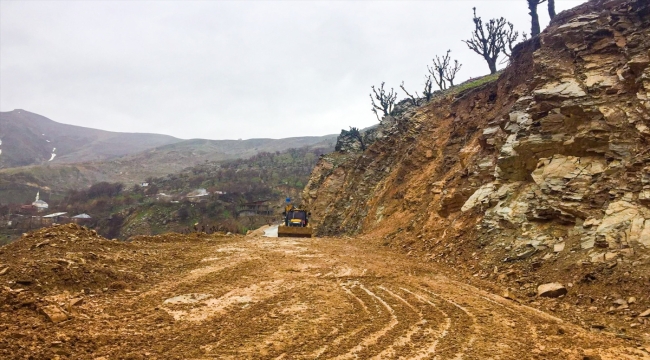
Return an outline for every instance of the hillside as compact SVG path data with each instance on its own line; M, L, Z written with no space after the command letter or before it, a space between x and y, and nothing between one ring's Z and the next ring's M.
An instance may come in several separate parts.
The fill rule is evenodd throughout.
M238 159L245 159L263 152L282 152L292 148L308 147L314 149L333 147L337 135L326 135L318 137L302 137L279 139L216 140L193 139L152 149L136 154L123 157L106 162L99 163L79 164L87 169L96 178L102 178L108 181L118 181L130 185L151 177L160 177L178 172L186 168L204 163Z
M531 303L589 327L607 328L616 333L648 333L648 323L637 315L650 305L650 158L650 2L638 0L616 1L594 0L558 15L541 36L517 46L512 63L496 80L480 85L465 84L463 91L454 89L417 108L404 103L399 113L382 121L380 135L364 153L353 149L322 157L303 194L303 201L310 205L319 236L353 235L381 246L410 254L417 261L447 264L472 279L490 281L507 296ZM539 284L559 282L569 293L558 303L542 305L535 300ZM608 314L604 326L593 319L596 314Z
M15 110L7 112L0 112L0 157L0 169L46 163L74 163L88 161L104 160L135 153L148 149L181 141L182 140L166 135L131 133L118 133L59 123L42 116L23 110Z
M278 219L286 196L297 200L320 156L333 150L332 146L320 148L304 147L278 152L261 152L247 159L238 159L219 162L210 162L187 168L180 172L157 178L151 178L147 188L135 190L150 194L166 194L156 197L154 201L146 200L139 204L129 206L126 211L119 212L119 216L123 217L123 223L118 236L124 239L134 235L149 235L190 229L197 223L208 228L214 227L242 233ZM270 214L262 216L240 214L241 204L265 200ZM212 195L204 196L204 201L191 204L185 196L199 189L205 189Z
M74 163L65 163L57 162L58 156L50 163L12 168L0 169L0 203L7 203L31 201L36 191L42 190L47 193L51 193L55 197L59 196L69 189L86 188L96 182L121 182L128 186L140 183L151 177L161 177L179 172L186 168L205 163L248 158L262 152L282 152L292 148L307 147L311 149L333 148L337 135L327 135L318 137L301 137L281 139L213 140L197 139L185 140L120 157L105 160ZM6 154L0 153L0 160ZM9 148L3 144L2 148Z
M0 174L0 220L13 221L12 226L6 226L6 222L0 221L0 244L10 241L32 227L28 219L9 215L19 212L19 205L27 201L33 201L36 191L41 191L41 198L49 203L49 213L64 212L74 215L83 213L90 214L93 218L84 223L106 237L124 239L134 235L151 235L174 231L186 231L193 228L194 224L234 232L245 232L277 219L286 197L298 198L320 156L333 150L333 146L315 147L308 146L277 152L262 152L245 159L226 160L218 162L205 162L162 177L148 178L148 186L142 187L138 185L126 187L119 183L98 182L87 188L80 187L54 193L40 188L36 184L37 180L23 173L8 175ZM265 200L267 213L240 215L241 204ZM63 173L70 168L58 167L61 172L53 176L59 178L77 179L82 176L79 172ZM186 195L207 190L204 197L192 199ZM16 184L27 184L20 187Z
M73 213L92 212L95 223L54 225L33 231L14 229L17 240L0 247L0 358L69 359L509 359L650 360L650 32L650 3L646 0L593 0L556 16L544 33L515 47L510 64L503 72L472 80L438 93L429 101L400 101L377 127L340 133L334 150L308 146L282 152L264 151L246 158L198 163L173 174L151 178L146 186L99 183L87 189L71 189L53 206ZM276 238L266 225L244 235L235 233L277 220L281 195L300 192L311 217L315 238ZM180 143L158 151L168 156L202 157ZM26 184L41 181L27 172L7 173L1 175ZM160 156L152 151L151 164ZM59 177L80 177L72 172Z

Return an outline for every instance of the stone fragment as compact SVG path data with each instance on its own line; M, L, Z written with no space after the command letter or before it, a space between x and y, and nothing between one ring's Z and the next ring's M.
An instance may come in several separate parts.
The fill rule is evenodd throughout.
M507 289L503 292L502 296L507 299L514 300L516 300L516 298L514 294L508 289Z
M554 298L559 297L567 293L567 289L563 285L559 283L549 283L538 286L537 293L538 297L549 297Z
M621 298L615 300L612 302L616 305L623 306L627 306L628 304L629 303L625 300Z
M603 253L599 253L591 256L591 260L589 260L593 263L600 263L605 261L605 258Z
M562 82L555 82L546 84L543 88L533 91L535 98L544 100L577 98L586 96L585 91L580 86L577 80L572 78L567 78L562 80Z
M619 256L618 255L617 253L607 252L604 256L605 261L610 261L615 259Z
M1 270L0 271L0 275L2 275L6 274L9 269L9 267L6 267Z
M650 317L650 309L648 309L640 314L639 313L639 317Z
M639 193L638 198L639 202L640 202L644 204L650 204L650 189L644 189Z
M35 245L35 248L39 248L46 245L50 244L50 240L45 240Z
M593 218L588 218L590 219L585 220L583 224L583 227L586 228L599 225L601 222L601 220Z
M627 64L630 69L637 74L638 74L642 73L645 68L650 64L650 59L647 55L643 54L641 54L633 57Z
M68 319L68 317L58 306L54 305L49 305L41 308L40 310L46 315L48 319L54 323L59 323Z
M627 301L628 304L633 304L637 302L635 301L637 301L635 297L629 297Z
M474 207L479 204L487 203L491 194L495 191L495 186L493 183L489 183L482 186L474 192L461 208L461 212L466 212Z
M565 243L559 243L554 245L554 252L558 253L563 251L565 248Z
M642 206L638 206L628 201L620 200L609 204L605 216L596 231L598 235L605 239L611 245L616 242L616 239L622 238L626 238L631 242L637 242L650 247L650 220L645 220L642 215L647 209Z
M592 238L588 238L581 242L581 248L586 250L589 249L593 248L595 245L595 240L592 236Z
M538 250L533 247L533 248L527 250L523 252L516 255L516 258L522 260L520 259L525 259L530 257L536 253L537 251Z

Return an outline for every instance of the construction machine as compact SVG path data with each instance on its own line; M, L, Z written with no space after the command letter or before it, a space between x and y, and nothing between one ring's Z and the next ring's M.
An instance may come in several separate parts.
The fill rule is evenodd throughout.
M284 223L278 227L278 237L305 237L312 238L312 229L309 223L309 218L311 214L305 210L297 208L292 205L287 205L283 213L284 219Z

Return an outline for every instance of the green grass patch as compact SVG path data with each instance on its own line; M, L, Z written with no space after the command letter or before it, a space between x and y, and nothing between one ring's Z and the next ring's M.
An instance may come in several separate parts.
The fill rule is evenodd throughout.
M454 93L458 93L466 91L496 81L503 72L504 71L499 71L499 72L481 77L476 79L472 79L458 85L448 90Z

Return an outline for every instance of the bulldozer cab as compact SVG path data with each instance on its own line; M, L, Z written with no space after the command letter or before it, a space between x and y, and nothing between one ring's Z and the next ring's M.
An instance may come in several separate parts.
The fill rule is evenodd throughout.
M304 227L308 225L308 214L305 210L293 209L287 213L286 218L285 225L295 227Z
M278 237L312 237L312 230L309 224L309 217L311 214L305 210L296 208L292 205L288 205L283 213L284 217L284 224L278 227Z

